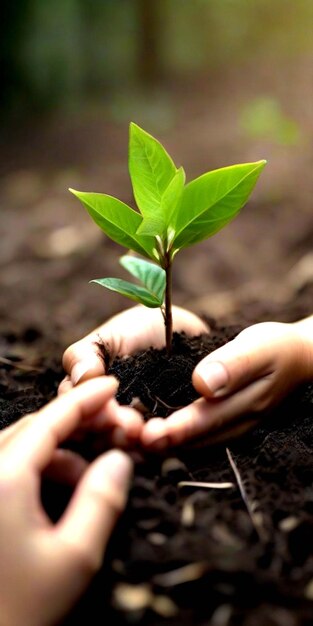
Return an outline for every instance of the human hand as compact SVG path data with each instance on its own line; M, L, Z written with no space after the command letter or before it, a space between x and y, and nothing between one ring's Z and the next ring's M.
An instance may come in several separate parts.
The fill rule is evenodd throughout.
M112 318L87 336L70 346L63 355L63 365L67 375L59 387L59 394L65 393L78 383L87 379L104 374L105 370L103 360L99 354L98 345L100 341L107 346L112 356L127 356L142 349L146 349L152 346L156 348L162 348L165 343L164 321L159 309L149 309L141 305L126 310ZM179 332L183 331L192 336L209 331L208 326L194 314L175 305L172 309L173 319L173 330ZM138 434L138 440L144 441L141 436L146 426L141 421L141 434L139 430L138 419L139 414L134 412L132 417L130 416L127 424L119 433L119 440L115 442L120 445L122 441L132 443Z
M106 404L112 400L117 388L117 381L111 377L103 377L89 381L58 398L36 413L29 415L0 433L0 557L2 565L0 569L0 589L1 623L5 626L51 626L59 622L68 612L85 589L93 576L101 565L106 545L118 517L125 505L132 469L131 461L123 452L112 450L100 456L90 465L73 453L59 449L58 445L83 426L97 427L105 422ZM43 471L60 473L61 467L71 474L72 480L76 476L76 488L68 506L61 518L55 525L49 520L40 501L40 482ZM112 407L109 412L108 422L116 419Z
M165 344L165 337L164 322L159 309L152 309L139 305L126 310L113 317L82 339L73 344L63 353L63 365L67 375L59 387L59 394L66 392L79 382L105 374L103 360L99 355L99 351L97 346L100 340L107 345L113 357L120 356L128 356L138 351L149 347L162 348ZM173 320L173 330L177 332L183 331L192 336L208 332L208 326L196 315L180 307L172 306Z
M310 324L305 320L294 324L268 323L256 324L244 330L232 341L210 354L198 364L193 373L193 384L202 397L193 403L174 413L166 419L154 418L144 425L141 432L141 444L151 450L164 450L169 447L183 444L198 438L214 441L232 436L240 435L257 423L260 413L270 409L298 384L312 374L313 346L308 337L312 336L312 317ZM112 348L114 354L126 355L151 345L158 347L164 346L164 326L159 311L137 306L114 317L97 330L67 349L63 358L64 366L69 375L60 386L62 392L75 383L77 373L81 373L83 377L104 373L104 366L97 354L96 342L101 338ZM196 316L178 307L173 307L174 328L195 335L208 330L204 323ZM216 383L218 374L227 374L223 389L213 391L213 362Z
M299 322L291 324L269 322L256 324L244 330L233 340L208 355L195 368L192 379L193 385L202 397L191 404L175 412L165 420L156 418L146 424L141 435L142 443L151 449L162 450L170 446L176 446L199 438L209 441L215 441L242 434L258 422L259 416L273 408L290 392L299 384L313 378L313 317Z

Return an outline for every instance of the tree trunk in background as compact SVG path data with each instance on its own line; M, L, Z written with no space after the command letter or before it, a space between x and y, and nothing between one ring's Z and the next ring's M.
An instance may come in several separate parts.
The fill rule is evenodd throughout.
M12 0L3 0L1 8L0 33L0 56L1 60L0 69L0 82L1 86L0 93L0 108L5 107L9 108L15 105L15 97L22 101L29 96L27 84L20 62L20 49L21 43L24 33L25 23L27 16L30 0L18 0L18 2L12 2Z
M161 68L159 51L160 41L160 9L158 5L158 0L137 0L138 34L138 71L139 77L143 85L147 85L152 86L157 83L161 76Z

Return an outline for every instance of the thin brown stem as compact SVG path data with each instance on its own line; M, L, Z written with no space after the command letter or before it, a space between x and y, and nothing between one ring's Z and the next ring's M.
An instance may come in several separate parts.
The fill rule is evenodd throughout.
M0 357L0 363L11 366L12 368L21 370L22 371L35 371L39 372L42 371L42 368L38 367L28 364L14 361L10 359L4 357Z
M165 305L165 317L164 315L165 322L166 344L166 348L168 356L171 354L172 338L173 331L172 312L172 263L171 256L168 251L165 256L165 267L164 267L166 275Z

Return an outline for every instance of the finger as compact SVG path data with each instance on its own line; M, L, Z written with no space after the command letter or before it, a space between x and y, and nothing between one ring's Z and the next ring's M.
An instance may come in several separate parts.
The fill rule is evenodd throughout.
M131 443L139 440L140 436L144 423L143 417L141 413L132 408L123 406L118 408L118 425L122 428L125 433L127 440Z
M50 461L54 452L58 445L72 434L84 420L93 417L102 410L103 406L116 391L118 383L113 377L101 377L87 382L69 392L60 396L46 406L33 416L19 433L9 441L6 447L6 453L7 463L23 468L27 464L37 469L43 469Z
M143 425L143 416L136 410L127 406L122 406L117 402L115 398L111 398L106 404L103 410L94 417L83 423L80 429L75 433L75 438L81 440L85 433L97 433L97 442L96 449L101 451L109 445L120 448L127 448L132 446L139 440Z
M58 524L57 531L63 542L78 548L80 553L84 554L86 559L97 569L101 564L106 545L119 515L125 507L132 473L132 463L129 457L116 449L103 455L91 464L80 482L65 513Z
M206 435L226 427L233 421L244 416L257 416L271 405L272 397L270 390L270 380L262 379L257 381L240 391L228 397L218 400L213 400L201 398L173 414L165 420L157 420L157 428L154 423L156 420L151 420L144 426L141 436L141 441L144 446L152 450L158 450L173 446L180 445L201 436Z
M126 356L137 350L144 348L150 345L148 337L155 334L158 342L158 336L157 325L161 330L163 339L164 331L162 327L162 318L159 311L149 311L149 317L144 306L136 306L119 313L97 329L79 341L70 346L63 355L63 367L70 377L73 385L91 378L105 373L105 367L102 358L99 353L98 345L100 341L107 347L111 358L120 355ZM156 332L152 333L154 328Z
M89 417L87 421L83 421L81 425L70 437L71 441L87 443L88 449L95 455L101 454L105 450L112 447L127 449L133 448L140 438L140 434L143 426L143 417L139 412L132 408L119 405L115 398L111 398L107 402L102 410L93 417Z
M175 306L172 307L173 317L173 329L177 332L181 332L183 331L191 335L199 335L204 333L208 333L210 329L207 323L195 314L181 307Z
M80 382L82 382L88 379L96 377L105 374L103 361L99 353L99 349L98 344L100 339L99 335L96 331L83 339L73 344L64 352L62 362L65 370L69 376L73 386Z
M73 385L71 380L69 376L67 375L60 383L57 391L58 395L63 395L61 394L66 393L69 391L73 388Z
M117 426L110 429L110 431L99 433L97 435L93 440L90 445L93 452L93 458L112 448L112 447L126 451L130 450L134 445L135 441L130 439L126 436L125 431L121 427Z
M88 462L78 454L70 450L64 449L57 449L54 453L50 463L44 472L44 476L56 482L67 484L71 486L75 486L85 471L88 466Z
M92 420L88 420L87 429L96 432L101 432L113 426L121 428L124 432L126 438L133 439L137 439L142 429L143 423L143 417L138 411L130 407L119 405L115 398L111 398L107 403L104 410L96 416Z
M192 449L204 447L210 445L216 445L241 437L259 424L260 418L253 419L243 418L236 422L232 422L218 430L210 432L207 436L204 435L197 439L192 440L186 444L188 448Z
M193 372L192 381L194 386L200 394L206 397L221 397L240 389L258 378L269 375L273 372L279 351L278 342L281 342L281 324L266 323L255 325L243 331L233 340L211 353L198 364Z
M113 317L100 327L81 340L69 347L65 352L63 358L63 364L64 368L71 378L73 385L85 380L104 373L104 367L102 359L99 355L98 342L102 341L109 351L111 357L128 355L151 346L161 349L165 344L165 336L163 319L159 310L146 308L140 305L126 310ZM183 331L192 335L208 332L208 326L194 314L179 307L173 307L173 329L178 332Z
M105 373L105 368L102 357L99 350L99 342L102 342L107 348L111 356L115 356L122 353L122 335L123 333L132 335L132 318L137 319L137 314L131 312L139 307L134 307L115 316L80 340L71 345L63 354L63 366L68 375L69 375L73 385L77 384L93 377L101 375ZM122 322L126 314L128 318L127 331L125 331L125 322Z
M143 427L141 435L141 442L143 446L155 452L161 452L172 446L170 435L170 428L168 428L168 421L170 418L163 419L161 418L151 418Z

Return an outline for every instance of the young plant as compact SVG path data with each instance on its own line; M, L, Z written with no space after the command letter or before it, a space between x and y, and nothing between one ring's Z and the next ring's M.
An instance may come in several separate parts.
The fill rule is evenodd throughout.
M226 167L208 172L185 185L185 173L182 167L177 168L163 146L153 137L135 124L131 122L129 145L129 169L134 195L139 211L136 211L116 198L105 194L82 192L70 189L72 193L78 197L98 226L115 242L154 262L128 255L124 256L120 259L122 266L141 282L141 286L116 278L105 278L92 281L128 297L149 307L160 307L164 319L167 351L170 354L172 339L172 266L175 255L182 249L208 238L220 230L237 215L248 199L265 164L265 160Z

